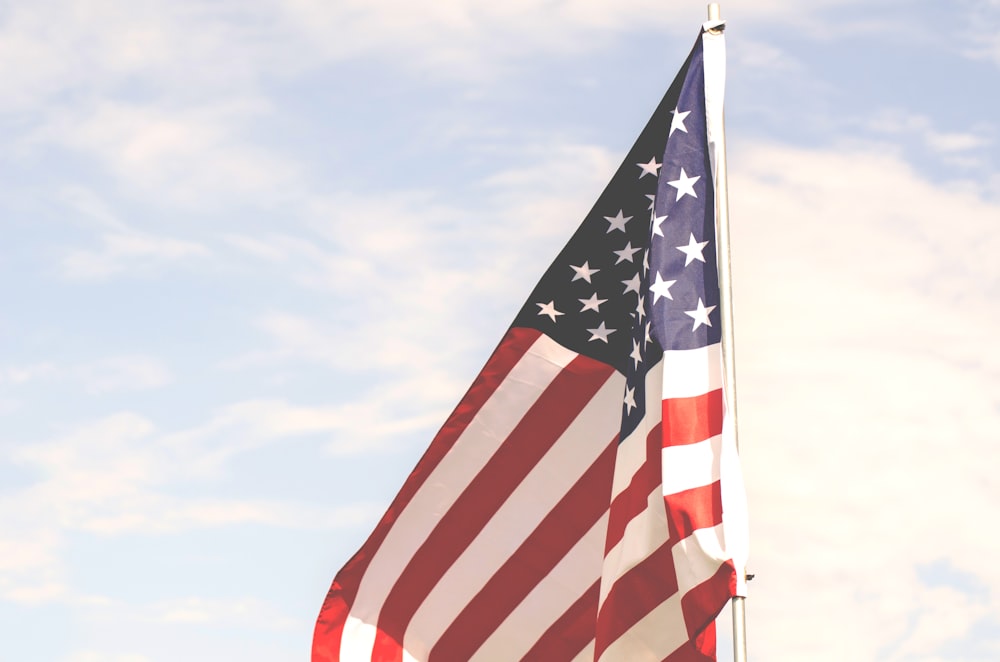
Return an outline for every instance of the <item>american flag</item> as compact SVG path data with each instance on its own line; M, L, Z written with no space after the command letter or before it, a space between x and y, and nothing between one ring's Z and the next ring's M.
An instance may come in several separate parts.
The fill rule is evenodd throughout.
M640 137L586 219L539 282L476 380L444 425L365 544L336 576L315 626L313 662L351 661L668 660L715 660L714 619L732 595L742 594L744 569L731 550L742 546L742 528L727 529L729 513L741 514L743 503L734 443L724 423L713 179L706 123L704 57L701 37Z

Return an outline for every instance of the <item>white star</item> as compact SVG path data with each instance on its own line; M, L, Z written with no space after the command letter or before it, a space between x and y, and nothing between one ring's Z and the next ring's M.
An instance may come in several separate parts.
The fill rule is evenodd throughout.
M648 163L637 163L636 165L642 169L642 172L638 178L641 179L648 174L650 174L656 177L661 166L661 164L657 163L654 155Z
M655 213L652 220L653 228L653 235L664 237L661 226L664 220L668 219L667 215L661 216L655 216Z
M633 340L633 350L629 357L634 359L634 367L638 368L637 367L643 360L640 346L637 341Z
M588 299L578 299L583 304L584 304L580 312L583 312L587 310L592 310L599 313L599 306L607 301L607 299L598 299L596 292Z
M625 225L633 217L624 217L621 209L615 217L604 217L610 224L610 226L606 233L609 233L616 229L625 232Z
M694 324L692 331L696 330L702 324L711 327L712 325L708 315L717 307L715 306L705 307L700 297L699 299L697 309L693 311L684 311L686 315L691 316L694 320Z
M655 194L646 194L646 196L650 201L649 208L647 208L651 211L653 210L655 203Z
M686 133L688 132L684 123L684 121L691 111L686 111L680 112L676 109L671 111L673 115L671 123L671 127L668 136L672 134L676 128Z
M643 274L648 273L649 269L649 255L648 251L644 251L643 256Z
M677 282L673 280L666 281L662 279L661 275L657 272L655 276L655 282L649 287L650 291L654 293L654 299L653 303L655 304L661 296L673 301L672 295L670 292L670 287Z
M686 255L685 266L688 266L692 261L697 260L705 263L705 259L703 253L705 247L710 242L696 242L693 233L691 233L688 245L675 247Z
M669 181L667 183L677 189L677 195L676 200L680 200L685 195L690 195L696 198L698 197L694 190L694 185L700 178L700 176L690 177L686 175L685 171L682 167L680 176L677 180Z
M644 316L644 298L640 295L638 298L638 304L636 310L637 320L641 323Z
M620 281L626 286L623 294L626 294L631 291L634 292L639 293L640 282L641 283L639 274L637 272L631 280L626 280Z
M645 327L645 331L644 348L652 339L650 334L651 328L651 322L647 322Z
M615 264L618 264L624 261L633 262L633 257L635 253L641 251L641 248L632 248L631 242L628 242L625 248L619 251L614 249L613 252L619 257Z
M580 266L569 265L576 273L571 282L575 281L582 278L588 283L591 283L591 276L601 270L599 269L590 269L589 261Z
M556 310L554 306L554 301L551 301L546 304L540 303L535 304L540 308L538 315L548 315L553 322L556 322L556 317L564 314Z
M589 341L600 340L608 344L608 336L617 329L612 329L606 328L605 324L602 320L598 328L592 329L587 329L592 335Z
M627 409L627 413L631 413L632 409L636 408L635 395L635 388L627 388L626 393L624 399L624 404Z

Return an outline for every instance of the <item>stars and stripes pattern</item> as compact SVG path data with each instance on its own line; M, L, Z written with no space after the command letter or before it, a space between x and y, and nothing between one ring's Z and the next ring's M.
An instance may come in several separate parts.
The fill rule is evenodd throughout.
M721 382L719 294L715 249L712 174L706 134L701 38L604 194L538 284L468 392L445 423L364 546L336 576L316 623L313 662L347 661L668 660L714 660L713 620L728 598L741 590L743 569L726 550L724 475L726 440Z

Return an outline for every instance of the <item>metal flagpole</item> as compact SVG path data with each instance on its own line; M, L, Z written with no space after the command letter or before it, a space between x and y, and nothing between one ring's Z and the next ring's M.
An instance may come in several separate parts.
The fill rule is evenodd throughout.
M723 355L725 399L732 426L733 437L739 450L736 395L732 291L729 226L726 152L723 114L716 138L716 191L715 200L719 262L720 294L720 310L722 326L722 351ZM732 614L734 662L747 662L745 599L742 595L732 598ZM722 20L719 3L709 3L708 8L709 22Z

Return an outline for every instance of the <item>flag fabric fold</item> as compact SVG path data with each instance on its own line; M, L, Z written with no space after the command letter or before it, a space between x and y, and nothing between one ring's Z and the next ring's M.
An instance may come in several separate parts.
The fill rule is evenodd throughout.
M715 660L714 619L730 597L743 593L745 526L742 486L723 390L711 130L706 119L706 59L701 37L631 151L587 217L537 285L472 386L449 417L367 541L337 575L321 609L314 633L312 662L356 661L661 660Z

